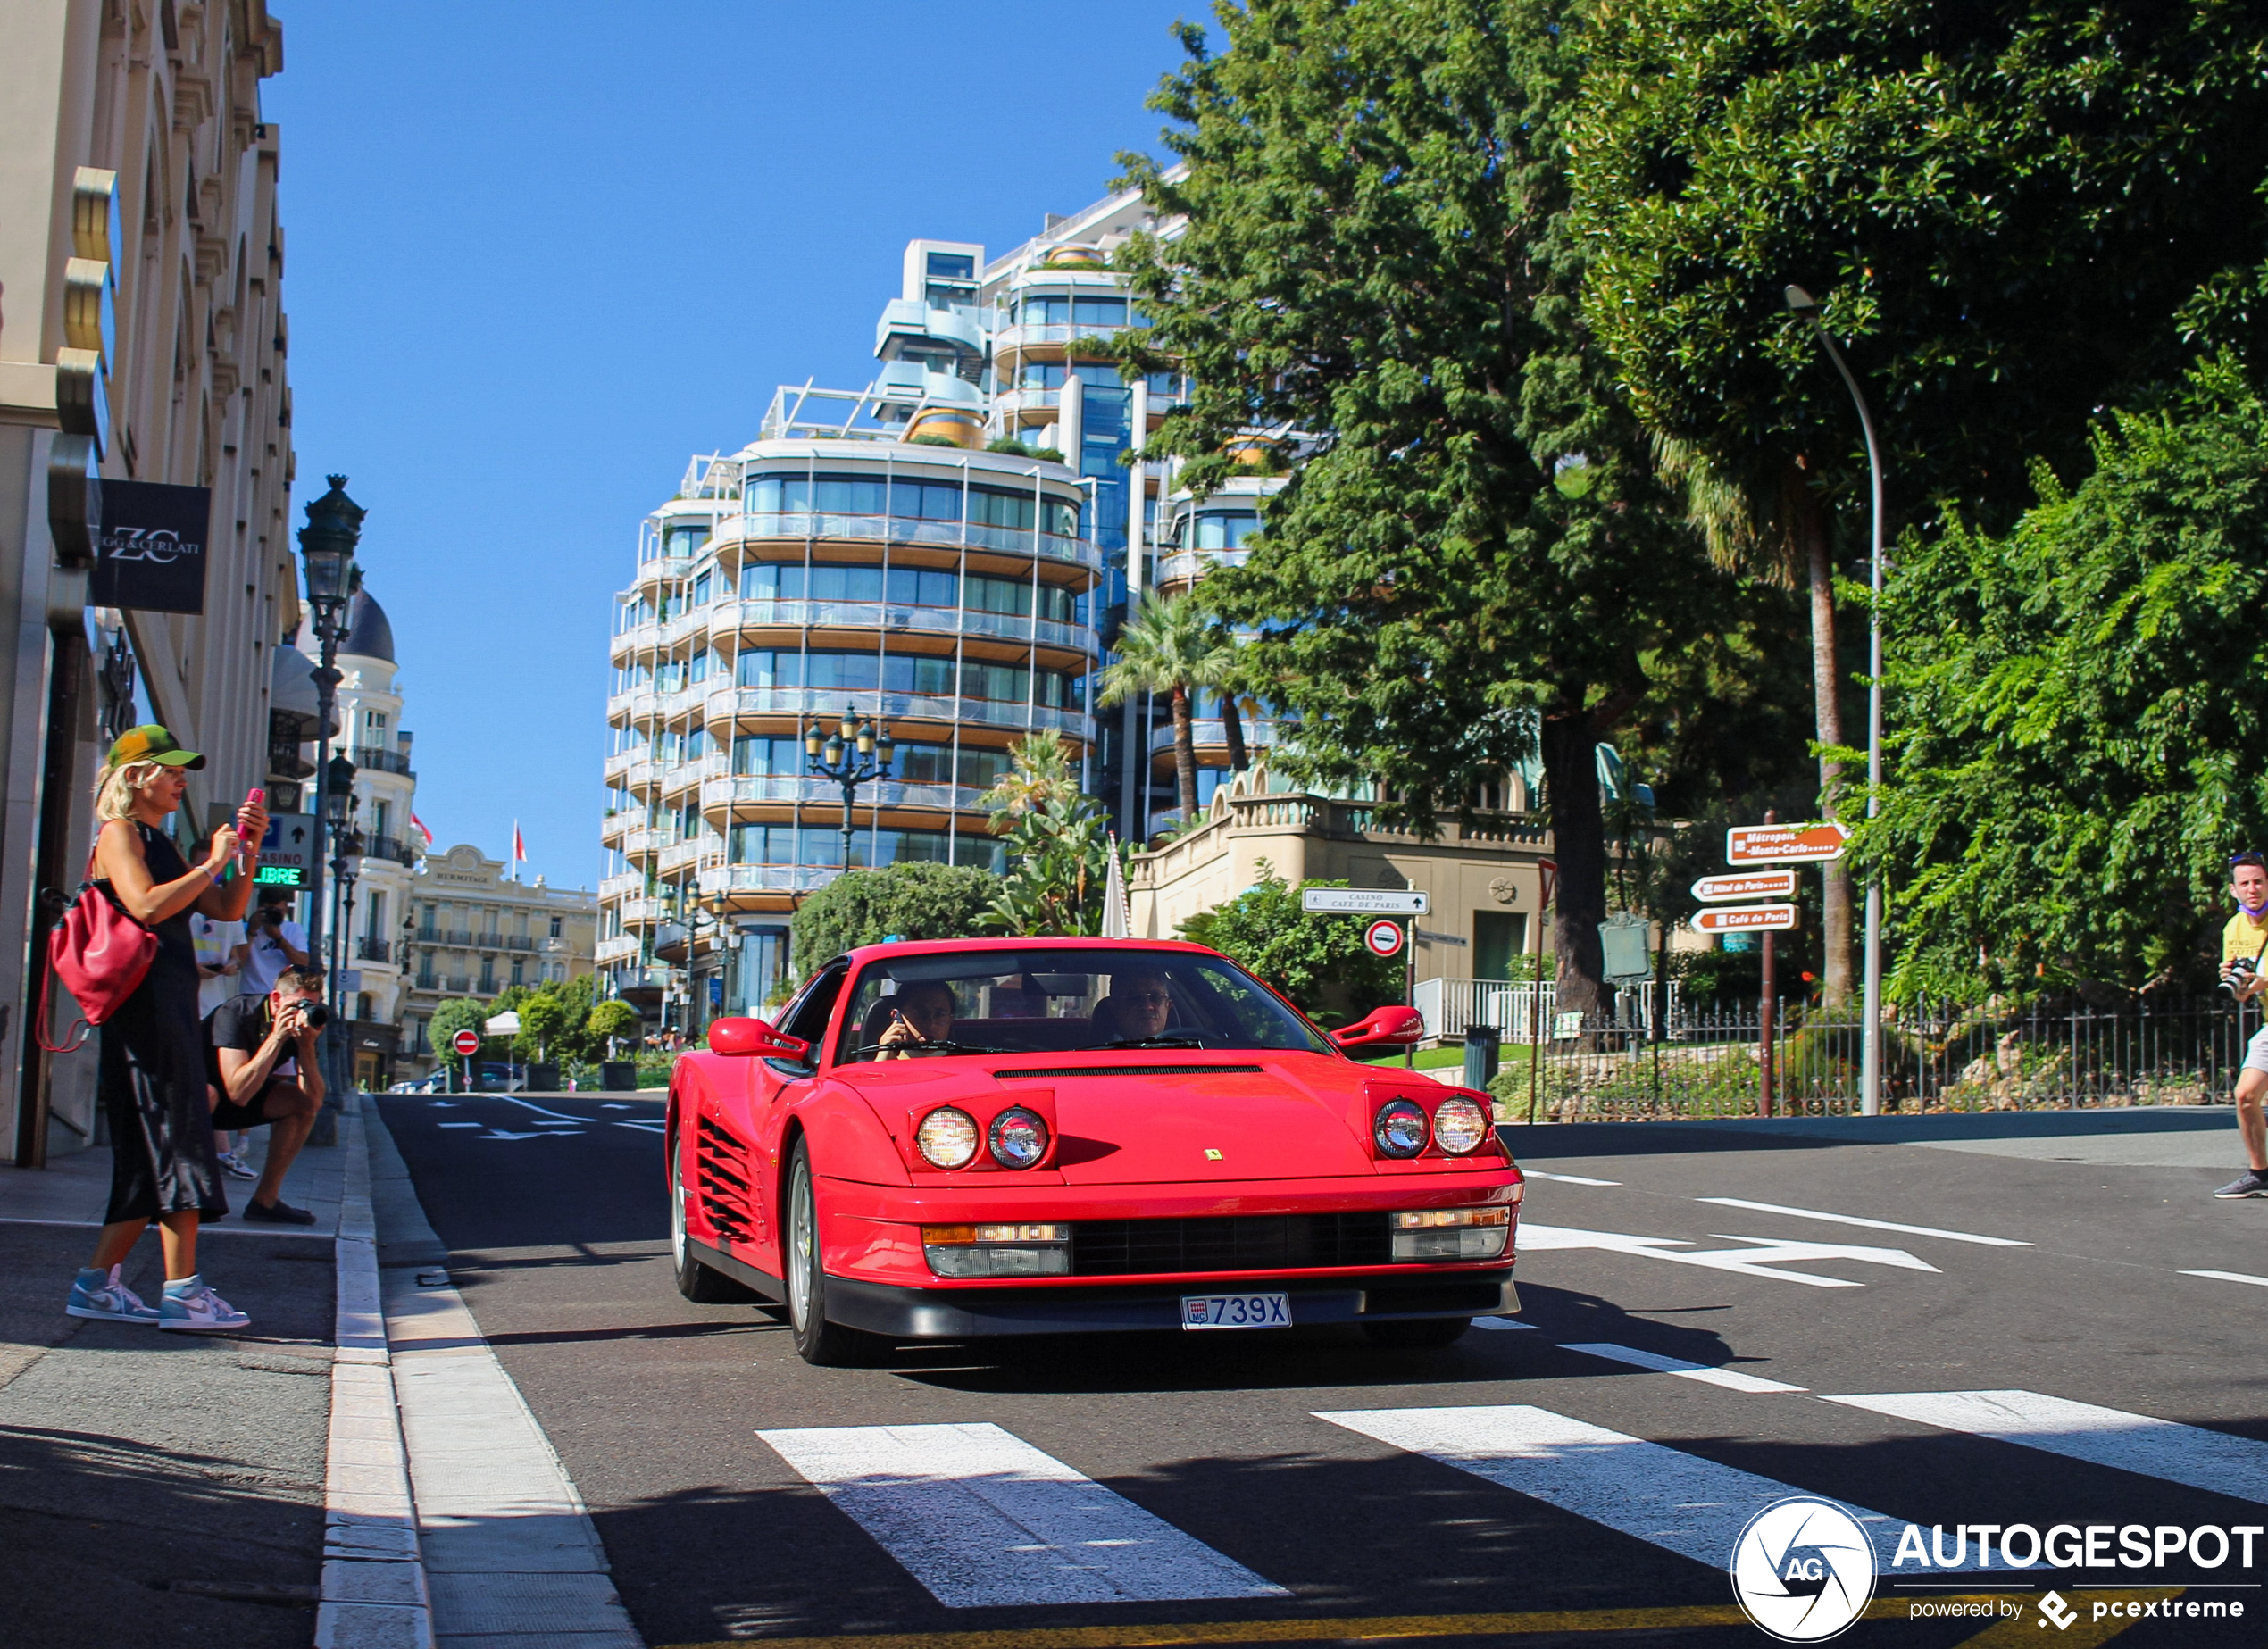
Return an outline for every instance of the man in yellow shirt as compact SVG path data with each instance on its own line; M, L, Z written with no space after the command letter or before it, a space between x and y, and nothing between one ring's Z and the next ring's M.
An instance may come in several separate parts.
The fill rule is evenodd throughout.
M2268 951L2268 860L2256 851L2234 854L2230 862L2231 895L2240 909L2224 928L2221 975L2240 1004L2257 999L2268 985L2268 978L2255 970ZM2268 1197L2268 1117L2264 1116L2263 1100L2268 1096L2268 1026L2252 1037L2234 1091L2241 1136L2249 1167L2246 1175L2214 1193L2219 1198Z

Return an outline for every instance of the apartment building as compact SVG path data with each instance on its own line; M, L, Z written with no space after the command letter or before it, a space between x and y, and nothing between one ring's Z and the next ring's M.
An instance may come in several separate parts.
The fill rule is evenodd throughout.
M158 720L208 761L191 780L182 829L193 835L227 814L248 788L296 764L301 716L291 709L274 754L273 689L293 679L279 653L301 620L287 512L294 466L281 289L286 245L276 206L281 134L261 116L260 82L283 68L283 31L261 0L187 5L170 0L24 0L0 9L0 611L13 645L0 682L0 1146L27 1165L92 1141L94 1047L48 1060L29 1036L44 981L44 929L79 875L92 834L91 783L109 738L127 726Z

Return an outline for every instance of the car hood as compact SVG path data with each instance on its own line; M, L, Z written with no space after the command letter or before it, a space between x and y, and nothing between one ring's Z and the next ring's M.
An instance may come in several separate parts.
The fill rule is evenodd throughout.
M1059 1056L985 1061L958 1083L943 1082L943 1062L878 1066L844 1074L887 1122L904 1117L909 1104L953 1102L996 1105L1039 1088L1052 1091L1058 1133L1055 1166L1069 1185L1095 1185L1236 1181L1283 1178L1373 1177L1380 1166L1352 1123L1363 1112L1365 1068L1329 1056L1263 1052L1184 1056L1149 1054L1067 1061Z

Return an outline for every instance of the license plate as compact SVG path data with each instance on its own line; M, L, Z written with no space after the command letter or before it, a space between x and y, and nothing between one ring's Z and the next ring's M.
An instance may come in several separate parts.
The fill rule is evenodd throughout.
M1292 1326L1287 1294L1235 1294L1181 1297L1182 1327L1187 1329L1283 1328Z

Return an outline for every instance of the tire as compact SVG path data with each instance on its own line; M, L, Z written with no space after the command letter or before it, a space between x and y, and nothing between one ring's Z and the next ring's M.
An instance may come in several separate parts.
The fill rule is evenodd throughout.
M1363 1324L1363 1334L1372 1346L1395 1349L1434 1349L1447 1346L1463 1336L1471 1327L1472 1318L1452 1318L1394 1320Z
M759 1297L751 1289L701 1262L692 1255L686 1226L685 1193L676 1142L672 1136L668 1151L671 1253L676 1287L688 1301L705 1304L742 1303Z
M788 1322L799 1354L806 1363L820 1367L864 1367L877 1358L886 1345L876 1337L829 1321L826 1316L826 1283L816 1210L814 1174L806 1143L799 1140L791 1156L783 1239L783 1254Z

